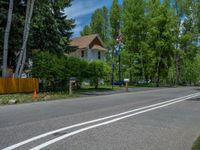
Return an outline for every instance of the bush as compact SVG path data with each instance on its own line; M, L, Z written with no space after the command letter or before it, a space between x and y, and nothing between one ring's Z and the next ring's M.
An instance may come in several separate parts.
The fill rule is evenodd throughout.
M96 89L97 87L98 89L99 82L101 79L105 79L103 80L107 79L107 78L109 75L111 71L111 68L105 63L101 61L96 60L96 61L91 62L89 65L89 77L91 85L94 85Z
M200 136L195 142L193 145L192 150L200 150Z
M80 83L85 80L90 80L91 85L94 85L96 89L97 88L100 80L108 81L110 77L111 68L105 63L97 60L90 63L89 64L86 60L82 60L78 58L64 56L60 56L60 57L54 54L52 54L48 52L39 52L34 56L33 63L32 73L33 77L36 77L42 79L45 81L42 87L46 90L53 91L60 89L67 88L69 79L71 77L76 77L78 83Z
M189 85L196 84L199 82L200 78L199 73L200 75L200 56L199 54L193 59L195 60L187 60L189 59L184 60L181 70L181 77L180 75L182 83L189 84Z

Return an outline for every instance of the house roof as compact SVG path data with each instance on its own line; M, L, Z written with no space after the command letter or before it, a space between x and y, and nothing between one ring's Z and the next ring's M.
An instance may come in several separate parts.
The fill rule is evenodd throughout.
M76 47L79 49L83 49L87 48L101 50L106 51L104 44L98 34L93 34L91 35L83 36L78 38L72 39L72 41L70 43L71 46ZM92 44L92 43L96 38L98 39L100 43L99 45L95 44Z

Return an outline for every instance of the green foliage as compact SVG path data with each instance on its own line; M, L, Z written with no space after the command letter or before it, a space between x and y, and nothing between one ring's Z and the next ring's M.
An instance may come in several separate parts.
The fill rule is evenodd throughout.
M34 6L34 10L32 20L30 26L30 31L27 48L27 54L29 59L32 55L32 50L45 50L50 51L57 54L63 54L63 52L72 50L69 46L69 40L72 34L72 29L74 26L74 22L72 19L68 19L63 10L70 6L71 0L58 0L54 1L42 0L40 1L36 1ZM23 35L24 25L26 9L26 5L20 5L20 0L15 0L14 3L12 22L9 41L8 64L9 67L13 67L15 70L16 57L14 53L20 51L22 43L22 39ZM0 0L0 11L1 9L0 16L0 56L2 56L3 42L3 38L6 24L9 1L5 0ZM25 0L25 4L28 2Z
M166 79L168 70L173 63L174 51L175 47L174 49L175 38L173 32L175 30L176 26L176 21L173 15L171 14L169 2L168 0L163 1L163 3L161 3L157 0L155 3L150 6L151 12L149 15L150 21L149 19L148 39L150 49L154 52L155 66L156 69L155 72L157 86L159 86L160 80L161 77Z
M103 80L108 81L108 80L110 73L110 67L105 63L101 61L94 61L90 63L89 63L85 60L78 59L78 58L62 56L60 57L51 53L47 52L40 52L36 54L35 54L33 67L32 70L33 77L35 77L45 79L48 81L63 81L65 84L69 79L71 77L76 77L77 81L81 82L84 80L90 80L92 85L95 85L95 88L98 88L98 84L100 80Z
M178 80L180 84L195 84L199 82L199 49L197 46L197 40L200 34L200 0L161 0L123 0L123 6L119 5L118 0L114 0L109 12L106 7L96 10L92 15L91 21L89 25L85 26L81 34L82 36L96 33L100 35L107 47L112 48L114 53L114 59L109 52L107 56L110 67L114 62L114 74L117 75L118 67L114 46L116 46L116 39L118 35L119 27L122 31L123 35L123 47L121 53L121 57L122 77L126 77L135 82L142 80L157 82L158 86L162 81L174 85ZM104 76L103 73L107 74L105 70L110 70L110 68L96 61L91 63L76 58L64 57L62 52L71 51L69 41L71 34L71 30L74 26L73 20L67 18L63 13L63 9L70 6L71 0L61 0L53 1L43 0L41 1L36 1L33 17L31 24L30 36L28 43L28 56L33 57L30 50L39 51L45 51L34 55L35 59L33 69L33 75L51 80L57 80L67 81L69 77L74 76L80 81L86 79L90 79L93 84L98 87L98 80L102 76L106 81L108 77ZM19 51L22 41L25 11L25 7L18 5L20 0L16 0L14 6L14 11L9 44L9 65L13 65L14 60L13 56L15 51ZM0 13L0 31L1 35L0 46L2 50L3 42L3 35L7 17L8 1L2 0L0 3L1 12Z
M99 34L99 35L103 41L104 42L107 44L108 42L109 34L109 30L108 15L108 11L106 7L104 5L102 8L96 9L92 15L90 25L86 25L83 29L80 34L81 34L81 36L92 34Z
M80 35L81 33L81 36L89 35L92 34L92 30L90 26L86 25L83 29L83 31L81 31Z
M68 19L66 15L63 13L64 9L70 6L71 0L63 0L51 1L51 2L44 0L43 4L42 2L37 1L35 8L32 24L31 41L30 45L31 49L39 49L37 50L44 49L50 51L54 53L61 54L64 52L70 51L69 42L70 36L71 38L72 33L71 31L74 26L74 22L72 19Z
M121 8L118 2L118 0L113 0L113 1L110 12L110 21L112 32L112 38L115 39L117 38L119 29L120 29L121 19Z
M92 30L93 33L98 33L100 37L104 40L106 39L103 38L103 34L104 20L102 10L103 9L99 9L95 10L96 11L92 14L91 23L90 21L90 26Z
M132 59L130 58L132 62L137 61L140 63L136 65L132 63L132 69L134 73L131 74L134 76L142 76L143 80L144 80L145 73L147 69L145 64L148 64L144 61L149 59L143 59L148 55L147 51L148 45L146 44L147 38L147 29L148 25L146 23L147 19L145 15L145 3L144 1L130 0L125 0L123 4L123 13L122 17L123 23L124 24L122 29L123 35L123 42L125 46L125 49L131 53L133 58Z
M89 65L89 76L91 77L89 77L91 85L93 85L96 87L94 88L98 88L99 83L101 79L106 79L110 73L111 70L109 66L104 63L104 62L96 60L96 61L91 62Z
M167 79L169 83L171 86L175 85L176 79L176 69L175 65L172 65L168 70L168 75Z
M39 78L44 78L48 80L64 79L63 78L63 71L64 67L63 63L63 59L59 59L57 55L54 55L48 52L40 52L36 54L33 60L34 61L32 71L33 76Z
M185 59L182 66L181 71L181 79L183 83L183 84L187 84L192 85L193 83L193 85L199 82L200 80L200 54L198 54L194 59L194 60Z
M198 137L196 141L194 143L192 147L192 150L199 150L200 148L200 137Z
M65 61L64 59L64 67L65 65L64 69L65 79L67 80L71 77L76 77L79 82L83 81L83 80L88 78L88 62L85 60L80 60L79 58L69 57L64 57Z
M25 17L25 13L26 9L20 5L19 6L19 1L17 0L18 1L14 1L13 11L11 28L10 32L9 41L9 58L10 58L11 58L11 54L12 56L14 52L19 50L21 48L23 31ZM1 0L0 5L0 42L0 55L2 51L3 53L3 47L4 35L7 19L8 15L9 1L5 0ZM12 60L10 59L9 59L8 62L8 66L13 65L9 62ZM0 56L2 56L1 54Z

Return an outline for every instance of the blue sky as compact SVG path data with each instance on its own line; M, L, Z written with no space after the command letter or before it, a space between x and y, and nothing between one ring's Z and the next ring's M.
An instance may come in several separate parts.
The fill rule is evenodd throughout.
M88 24L90 23L90 19L92 14L97 8L101 8L103 6L107 6L105 7L110 8L113 0L73 0L72 2L72 6L68 8L65 9L65 13L67 14L69 18L71 18L75 19L76 26L74 30L73 29L74 34L73 37L76 37L80 35L80 31L82 31L83 27ZM119 1L121 4L123 0L119 0Z

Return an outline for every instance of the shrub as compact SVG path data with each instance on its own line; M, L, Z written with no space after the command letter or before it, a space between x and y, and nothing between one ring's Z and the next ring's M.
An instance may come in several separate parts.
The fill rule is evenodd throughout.
M103 62L101 61L96 60L96 61L91 62L89 65L89 76L91 77L89 77L91 85L94 85L96 89L97 88L98 88L100 78L101 79L106 79L106 78L110 73L111 70L109 66Z

